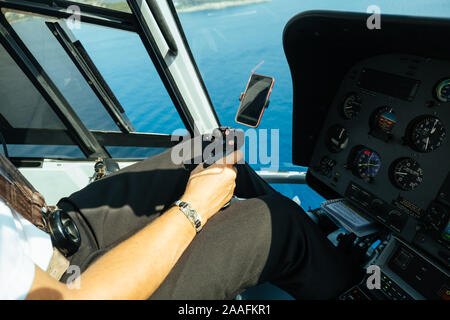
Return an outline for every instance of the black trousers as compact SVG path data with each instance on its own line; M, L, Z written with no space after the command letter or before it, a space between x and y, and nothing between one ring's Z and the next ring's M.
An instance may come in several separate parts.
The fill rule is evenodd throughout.
M232 299L245 289L268 281L283 289L298 299L332 299L356 281L359 273L328 240L297 204L275 191L245 164L239 164L235 195L249 200L235 202L212 217L201 231L194 239L160 287L150 298L155 299ZM163 153L138 163L91 184L67 198L61 199L58 205L72 216L80 230L82 241L80 249L70 259L72 265L78 265L83 271L100 256L150 223L171 206L183 194L190 172L184 165L174 165L170 158L170 149ZM69 276L64 274L62 282Z

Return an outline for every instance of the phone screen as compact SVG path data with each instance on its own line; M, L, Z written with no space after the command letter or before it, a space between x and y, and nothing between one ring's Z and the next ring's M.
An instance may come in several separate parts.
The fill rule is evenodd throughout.
M254 127L258 125L261 117L262 112L263 112L270 94L273 84L273 78L255 74L253 74L250 79L245 93L242 99L241 104L236 117L236 121Z

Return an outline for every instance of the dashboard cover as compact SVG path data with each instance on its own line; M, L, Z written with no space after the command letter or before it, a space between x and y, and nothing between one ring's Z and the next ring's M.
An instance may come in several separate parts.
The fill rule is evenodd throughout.
M450 19L387 15L381 15L381 29L369 30L365 24L370 14L332 11L308 11L299 14L292 18L285 27L283 38L283 43L286 56L291 71L293 86L293 163L302 166L310 166L313 152L324 123L325 118L342 81L349 69L359 61L374 56L386 54L399 53L439 59L450 59L450 42L443 39L444 35L450 33Z

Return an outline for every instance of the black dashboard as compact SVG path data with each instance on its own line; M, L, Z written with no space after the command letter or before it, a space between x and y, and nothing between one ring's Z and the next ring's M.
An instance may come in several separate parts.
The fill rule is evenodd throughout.
M379 227L379 232L369 236L358 236L355 243L367 245L372 259L369 263L379 267L382 274L381 290L369 290L365 279L340 297L344 299L450 299L450 42L442 41L441 35L450 32L450 19L395 16L383 15L381 30L369 30L366 26L367 14L326 11L312 11L297 15L286 26L283 37L284 48L291 71L294 91L293 116L293 164L309 167L306 178L308 185L327 199L344 199L355 212Z
M327 185L339 194L354 201L372 216L395 232L402 233L410 218L417 222L414 226L421 227L423 231L431 236L447 251L450 247L450 142L446 132L450 129L450 62L446 61L399 54L393 54L369 58L358 63L346 74L329 111L312 157L310 175Z

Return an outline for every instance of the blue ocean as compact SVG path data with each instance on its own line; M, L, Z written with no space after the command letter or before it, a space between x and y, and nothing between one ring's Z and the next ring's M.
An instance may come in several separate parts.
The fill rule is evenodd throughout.
M269 108L265 112L259 128L268 130L279 129L279 158L280 170L306 170L291 163L292 145L292 86L290 72L283 49L282 37L284 28L288 21L298 13L309 10L332 10L366 12L368 7L374 4L372 0L273 0L271 1L213 10L179 13L181 23L221 124L246 129L234 121L239 102L238 97L244 89L252 71L274 77L275 83ZM170 133L184 127L139 37L133 33L82 23L81 28L72 31L82 43L122 105L138 132ZM377 0L376 3L382 14L416 15L450 17L450 2L446 0ZM114 125L104 109L97 104L87 105L88 97L78 94L72 81L67 87L58 85L89 129L110 130ZM304 209L318 206L323 199L305 185L290 186L286 185L273 186L291 199L297 195ZM41 48L39 61L56 82L62 84L66 82L64 70L55 67L54 58L41 52L57 53L61 48ZM110 148L111 154L139 156L139 151ZM37 46L47 42L42 38L27 39ZM252 165L257 169L265 168L264 164L258 163ZM21 23L17 23L15 27L20 34ZM28 36L24 29L23 37Z
M291 162L292 146L292 85L290 73L283 49L282 38L285 25L295 15L306 10L332 10L366 12L367 8L374 4L372 0L345 1L329 0L271 0L273 1L219 9L178 14L195 59L203 78L214 106L222 125L232 126L244 129L249 129L234 122L234 118L239 104L238 97L243 90L252 71L276 78L270 105L265 112L259 129L279 129L279 141L280 169L303 171L307 168L293 166ZM82 28L78 34L101 71L125 108L137 131L170 133L183 126L163 88L152 65L143 65L138 58L146 54L138 44L139 40L124 34L121 38L116 33L92 32L87 28ZM376 4L382 13L393 14L436 16L450 17L450 3L446 0L395 0L377 0ZM323 199L306 185L273 185L276 189L291 198L297 196L304 209L317 207ZM265 167L258 163L253 165L257 169Z

